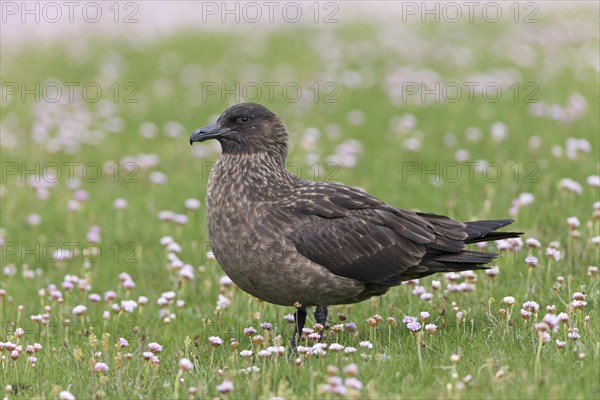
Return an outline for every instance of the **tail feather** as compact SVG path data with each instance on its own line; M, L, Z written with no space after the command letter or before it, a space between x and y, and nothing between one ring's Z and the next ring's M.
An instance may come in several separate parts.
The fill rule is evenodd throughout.
M496 230L512 223L515 220L508 219L503 220L486 220L465 222L466 227L464 230L468 235L464 242L468 244L476 243L484 241L505 239L518 237L524 232L496 232Z
M430 248L420 264L429 269L421 275L424 276L438 272L458 272L468 270L488 269L487 264L496 258L499 254L480 251L464 249L458 252L446 251L436 248ZM467 238L463 242L467 244L518 237L523 233L519 232L496 232L495 230L508 225L514 221L506 218L505 220L486 220L465 222L464 232L467 233Z
M392 276L379 283L382 287L388 287L396 285L405 280L422 278L435 273L454 272L488 269L486 265L498 257L498 254L481 251L465 249L451 240L433 242L426 247L427 250L419 265L408 269L397 275ZM462 242L467 244L519 237L523 232L496 232L495 230L511 224L514 220L506 219L504 220L487 220L466 222L463 231L468 235ZM453 227L448 223L449 228ZM438 226L443 225L438 222Z

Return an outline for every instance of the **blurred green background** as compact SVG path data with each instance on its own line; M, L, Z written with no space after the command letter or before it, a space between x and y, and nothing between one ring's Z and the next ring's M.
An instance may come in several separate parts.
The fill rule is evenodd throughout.
M64 343L49 342L36 370L2 361L2 386L20 381L29 385L14 396L55 397L70 385L76 397L171 397L194 385L200 397L215 396L222 376L235 382L234 398L278 396L300 398L328 395L320 389L328 364L362 363L361 357L313 359L314 371L297 367L283 359L262 364L260 373L245 378L234 371L250 364L218 349L207 361L209 323L219 322L213 333L242 340L241 327L263 320L280 323L282 315L292 311L261 303L240 292L227 292L233 304L215 315L221 269L204 254L209 250L204 211L185 210L185 199L205 199L207 174L220 151L216 142L189 147L189 132L214 121L231 104L251 100L267 106L287 123L292 140L288 168L308 179L335 181L363 188L376 197L399 207L445 214L460 220L514 217L514 229L541 240L540 266L529 279L523 252L501 258L502 272L492 285L485 281L474 294L446 294L428 305L411 296L409 287L394 289L380 301L353 306L351 319L358 323L360 335L348 338L345 345L372 338L364 319L374 312L401 320L404 314L427 310L444 322L454 300L469 313L469 325L449 324L424 351L428 371L419 375L414 342L404 327L395 325L391 343L381 339L371 360L360 365L365 397L512 397L592 398L598 395L598 280L586 277L587 266L598 265L599 137L599 8L597 3L535 2L502 3L499 18L481 2L470 20L466 4L456 3L462 15L455 23L454 10L445 3L385 2L298 2L303 18L292 24L277 12L269 23L267 4L256 3L262 19L252 24L247 3L156 2L100 3L104 14L96 25L75 14L75 20L50 23L39 2L40 23L23 13L20 3L3 4L1 154L2 164L0 237L2 241L2 341L11 340L14 327L53 302L34 293L73 274L90 283L92 293L118 289L120 271L128 272L138 284L131 294L118 291L119 298L148 296L148 309L134 319L125 314L116 321L131 323L134 360L119 379L142 384L116 385L115 347L104 351L111 368L108 382L97 381L88 361L89 332L79 332ZM529 327L516 322L513 332L494 322L499 299L512 294L520 303L532 298L542 305L566 306L572 291L586 291L591 322L581 343L564 354L544 347L546 377L532 377L536 337ZM88 305L87 322L100 321L105 305L91 306L86 292L65 294L64 305L53 305L52 320L60 324L77 304ZM168 234L183 248L177 257L192 266L197 276L185 285L171 268L160 239ZM459 346L469 355L462 372L474 375L474 384L458 390L445 365ZM168 326L158 316L157 298L172 289L187 303ZM142 336L166 345L155 379L146 378ZM101 255L88 264L84 252L92 225L101 226ZM192 357L198 368L184 384L175 385L179 357ZM564 257L554 265L543 254L545 246L556 240ZM75 242L72 260L57 261L52 252ZM165 222L160 211L186 215L187 223ZM201 336L200 355L194 359L187 337ZM568 277L569 287L552 288L557 275ZM568 216L582 221L574 235L566 224ZM85 349L83 365L74 360L73 346ZM115 210L116 199L126 199L127 209ZM16 310L21 303L26 309L21 317ZM284 330L285 344L292 331Z

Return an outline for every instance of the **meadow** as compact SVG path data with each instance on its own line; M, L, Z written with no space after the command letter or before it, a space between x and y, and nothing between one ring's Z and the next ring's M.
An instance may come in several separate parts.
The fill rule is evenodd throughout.
M536 23L508 20L498 22L410 23L366 18L338 24L286 25L269 29L201 31L188 27L167 35L124 35L117 41L98 35L72 36L41 47L33 43L10 47L4 42L2 63L0 275L0 384L4 398L287 398L439 398L444 399L507 398L598 399L600 395L600 191L600 121L598 5L547 9L543 1ZM218 143L188 144L190 131L214 121L230 104L252 100L267 106L288 124L291 140L288 169L306 178L357 186L394 206L448 215L459 220L514 218L511 230L524 232L522 239L488 243L485 249L500 253L491 270L436 275L391 289L387 295L350 306L330 307L328 327L314 326L311 314L298 351L288 356L293 310L261 302L234 287L211 254L204 209L208 173L220 151Z

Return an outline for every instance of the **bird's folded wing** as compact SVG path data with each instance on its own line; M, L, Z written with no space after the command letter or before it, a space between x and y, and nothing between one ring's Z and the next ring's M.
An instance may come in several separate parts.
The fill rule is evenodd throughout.
M317 184L309 188L304 187L287 207L294 221L294 229L288 233L288 238L294 245L299 253L338 275L366 282L378 283L391 282L402 275L407 275L407 270L420 268L419 265L427 252L438 248L442 251L461 251L464 247L462 240L467 236L460 229L464 224L445 217L427 214L431 219L413 212L393 208L361 191L343 186Z

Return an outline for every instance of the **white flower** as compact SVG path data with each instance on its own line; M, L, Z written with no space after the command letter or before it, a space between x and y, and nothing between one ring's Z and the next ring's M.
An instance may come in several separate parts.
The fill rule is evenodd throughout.
M227 308L231 303L231 300L225 296L221 294L218 295L217 306L218 308L223 309Z
M580 222L578 218L576 217L571 217L567 218L567 223L570 228L580 227Z
M586 181L589 186L594 187L600 187L600 176L596 175L591 175L587 177Z
M511 306L513 306L515 302L515 298L512 296L507 296L503 298L502 303L503 303L510 307Z
M340 351L344 349L344 346L338 343L333 343L329 346L329 350L330 350L334 352Z
M171 236L163 236L160 240L160 244L164 246L165 246L175 241L174 240Z
M501 141L505 139L507 137L508 133L508 128L506 124L502 122L497 122L493 123L490 130L491 130L491 135L493 139L497 141Z
M250 350L243 350L239 352L240 356L245 357L251 357L253 354L254 353Z
M229 277L225 275L219 279L219 284L222 286L228 286L233 284L233 282L230 277Z
M560 186L561 188L576 194L582 194L583 190L582 185L577 182L569 178L565 178L560 181Z
M184 371L189 371L189 370L193 369L193 364L190 360L186 358L182 358L179 362L179 368Z
M373 344L369 341L361 341L359 344L360 347L368 349L372 349L373 348Z
M59 394L59 399L62 400L76 400L76 398L73 394L68 391L61 391Z
M524 262L531 266L537 266L539 262L538 258L532 255L528 255L525 259Z
M272 353L267 349L263 349L258 352L258 356L261 358L266 358L270 356L271 356Z
M151 182L156 184L163 185L167 183L168 179L167 175L162 172L158 171L154 171L150 173L149 177Z

